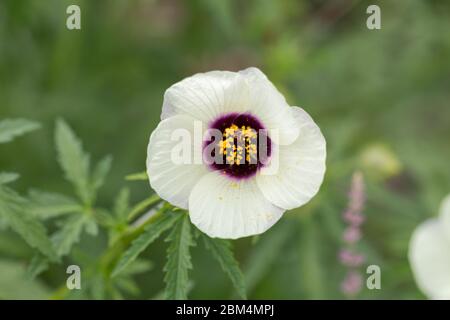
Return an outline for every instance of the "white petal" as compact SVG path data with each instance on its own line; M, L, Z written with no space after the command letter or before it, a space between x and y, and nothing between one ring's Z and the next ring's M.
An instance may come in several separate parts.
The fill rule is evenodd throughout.
M250 90L250 100L248 112L252 113L258 117L267 129L272 130L278 130L279 134L279 144L284 145L292 143L298 137L299 131L296 121L292 118L289 106L284 97L260 70L256 68L249 68L239 72L241 74L247 79Z
M430 299L450 299L450 243L444 234L444 230L438 219L430 219L419 226L414 232L410 240L409 255L409 259L414 276L419 287Z
M439 218L441 221L445 230L447 238L448 238L450 242L450 195L448 195L442 202L440 208L440 213Z
M284 210L273 205L262 195L258 188L254 179L234 181L216 171L209 173L200 180L191 193L189 200L189 214L192 222L202 231L212 237L225 238L234 239L262 233L268 229L279 220L282 215Z
M186 115L176 115L160 122L158 126L151 135L147 153L147 171L152 189L163 199L176 206L186 209L188 208L188 199L192 189L201 177L208 172L207 168L202 163L194 164L194 155L196 155L197 159L201 159L202 150L201 145L201 141L197 144L194 139L194 121L200 122ZM175 147L180 144L180 140L172 136L176 129L184 129L186 133L190 135L191 139L189 163L174 162L172 158L172 153Z
M319 128L312 119L303 109L296 107L292 107L291 109L300 129L299 137L293 144L285 146L280 146L274 150L271 162L267 167L263 168L257 176L257 183L265 197L277 206L287 209L292 209L307 203L318 191L323 180L326 167L325 163L326 157L326 142ZM277 155L279 161L277 166Z
M247 82L244 77L237 73L225 71L212 71L205 73L200 73L185 79L171 86L165 93L162 113L161 118L164 119L177 114L182 114L189 115L206 123L212 121L217 117L225 113L232 112L242 112L249 106L249 90Z

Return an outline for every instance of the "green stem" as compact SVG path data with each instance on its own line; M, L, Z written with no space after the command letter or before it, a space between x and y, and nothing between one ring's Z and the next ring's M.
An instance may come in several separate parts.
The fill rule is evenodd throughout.
M100 260L101 265L104 269L108 277L109 276L115 264L122 253L129 246L131 242L139 236L144 230L146 226L158 220L161 215L170 209L170 205L167 204L164 206L153 215L151 216L144 222L137 227L129 226L122 236L115 241L108 249L103 255Z
M154 205L161 201L161 199L156 193L148 198L140 202L133 207L127 217L127 221L129 222L131 221L140 213L146 208L152 205Z
M136 239L139 235L143 233L146 226L156 221L166 212L172 208L171 204L165 203L163 207L137 227L129 225L120 237L110 246L106 250L99 259L100 263L100 267L104 272L106 277L109 278L112 271L116 263L122 254L134 239ZM69 291L65 284L58 288L51 298L57 300L65 298ZM156 203L161 200L158 196L158 201L154 201L154 196L153 196L141 202L142 203L151 199ZM149 206L148 203L145 207Z

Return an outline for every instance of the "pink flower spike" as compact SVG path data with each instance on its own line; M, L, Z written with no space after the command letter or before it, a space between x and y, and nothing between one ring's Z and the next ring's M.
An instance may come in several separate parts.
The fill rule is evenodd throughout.
M350 271L347 275L346 277L341 284L341 292L348 296L354 296L358 293L359 293L362 287L362 277L360 273L354 271Z
M361 232L359 228L358 227L350 226L344 231L343 238L344 241L349 244L353 244L357 242L361 239Z
M345 221L351 225L356 227L361 225L365 220L365 218L362 214L355 212L351 210L347 210L344 214L343 217Z
M345 249L344 249L340 251L339 255L339 259L342 264L348 267L358 267L362 265L365 261L365 257L364 256L360 254L354 253L352 251Z

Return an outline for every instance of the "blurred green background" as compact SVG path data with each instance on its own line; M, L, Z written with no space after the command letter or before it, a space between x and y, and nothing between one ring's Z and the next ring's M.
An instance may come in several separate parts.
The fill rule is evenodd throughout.
M337 260L344 224L340 217L347 204L347 193L352 173L358 169L363 171L367 187L366 221L360 250L367 256L367 263L380 265L382 273L382 290L362 290L356 298L379 299L409 299L424 298L414 282L407 258L408 241L414 227L426 218L437 214L440 200L450 192L450 2L409 0L385 1L335 1L313 0L306 1L170 0L91 1L65 0L30 1L2 0L0 4L0 119L20 117L36 120L43 125L40 130L0 147L0 169L22 173L15 187L22 192L35 188L71 194L71 187L64 180L57 164L53 140L54 121L62 117L73 127L94 159L110 153L114 158L113 169L100 196L100 204L110 206L120 187L126 183L132 188L132 199L137 202L152 193L147 183L125 182L124 175L144 170L148 136L158 123L165 89L186 76L214 69L235 71L251 66L259 66L286 96L289 103L303 107L315 119L326 137L328 153L326 178L319 194L311 203L288 214L274 227L260 237L235 241L236 253L247 279L249 297L282 299L343 298L339 288L346 271ZM66 280L65 267L54 266L33 282L25 279L24 270L33 253L14 233L0 230L0 298L37 298L53 292ZM234 294L227 278L203 249L198 246L193 249L193 262L191 298L232 298ZM154 264L154 269L139 276L140 293L125 297L146 299L154 297L163 288L162 269L166 244L160 239L144 253ZM82 30L66 30L66 7L77 3L81 8ZM382 30L366 29L366 8L370 3L381 6ZM95 257L105 246L105 238L84 238L77 247Z

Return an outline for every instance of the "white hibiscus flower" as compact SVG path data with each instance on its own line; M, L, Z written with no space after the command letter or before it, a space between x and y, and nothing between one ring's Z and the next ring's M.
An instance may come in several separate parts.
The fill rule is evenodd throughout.
M431 299L450 299L450 194L442 201L439 217L430 219L418 226L411 237L409 251L409 258L411 266L416 282L421 290Z
M165 93L161 121L151 135L148 147L147 170L151 186L160 197L174 205L188 210L191 221L202 231L212 237L233 239L262 233L275 224L286 210L295 208L308 202L318 191L325 173L326 144L320 129L303 109L289 106L283 96L259 69L251 68L238 72L214 71L191 76L171 86ZM181 143L172 135L178 128L190 133L194 141L189 149L190 157L203 161L172 162L173 151ZM225 161L205 162L205 148L209 145L219 150L220 156L214 151L211 155ZM220 133L219 141L202 135L215 130ZM200 139L195 139L200 124Z

